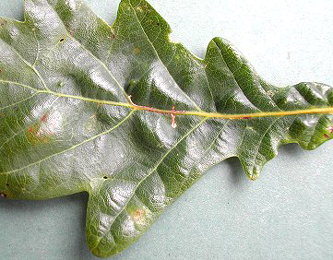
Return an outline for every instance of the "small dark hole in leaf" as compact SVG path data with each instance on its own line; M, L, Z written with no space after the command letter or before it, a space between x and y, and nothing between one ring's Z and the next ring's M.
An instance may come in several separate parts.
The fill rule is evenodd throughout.
M60 43L63 43L65 39L63 37L61 40L60 38Z
M103 179L108 179L108 177L106 176L104 176Z
M10 186L7 182L6 186L9 187Z
M160 25L159 21L156 25L159 26L160 26Z

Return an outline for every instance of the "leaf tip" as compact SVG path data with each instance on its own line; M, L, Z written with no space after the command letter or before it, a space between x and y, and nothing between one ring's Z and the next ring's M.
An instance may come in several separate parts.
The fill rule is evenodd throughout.
M260 167L256 165L252 167L252 169L249 168L243 165L243 168L248 178L252 181L256 181L259 177L261 172Z
M249 175L249 179L252 181L256 181L259 177L259 175L251 175L250 177Z

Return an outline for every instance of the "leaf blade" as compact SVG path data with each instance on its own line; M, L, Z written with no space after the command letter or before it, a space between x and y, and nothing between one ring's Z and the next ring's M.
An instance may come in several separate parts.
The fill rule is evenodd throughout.
M282 89L271 86L263 81L241 55L222 39L216 38L209 44L205 60L197 59L181 45L169 42L170 27L146 1L122 0L114 27L108 27L80 1L48 0L26 0L26 22L16 24L21 30L19 39L29 39L27 47L36 52L25 59L32 64L30 73L16 73L15 80L22 78L23 83L18 83L31 89L38 85L39 99L29 99L16 105L19 113L14 113L5 107L4 119L0 123L2 137L7 140L0 150L0 192L4 191L10 197L29 199L44 199L85 191L90 193L87 220L87 240L94 253L101 256L116 254L141 236L162 211L197 180L206 169L222 160L238 156L249 178L255 179L266 162L276 156L278 146L284 143L297 142L305 149L313 149L331 137L332 116L311 115L317 109L332 109L332 89L322 84L305 83ZM11 60L15 62L25 55L24 48L13 39L8 40L8 32L14 28L1 28L1 41L8 41L10 46L20 50ZM8 105L13 105L17 93L6 95ZM242 119L214 118L213 114L222 116L247 117ZM310 115L287 115L287 112L303 111ZM170 115L175 115L178 127L172 128ZM8 82L8 72L0 73L0 80ZM6 85L1 85L1 92L16 87ZM56 158L63 151L64 155L44 163L53 154ZM130 103L126 94L131 94L136 105ZM0 69L10 67L9 65L0 63ZM90 21L84 29L84 18ZM0 61L8 59L8 52ZM176 105L177 111L171 109L172 105ZM281 117L271 117L276 112Z

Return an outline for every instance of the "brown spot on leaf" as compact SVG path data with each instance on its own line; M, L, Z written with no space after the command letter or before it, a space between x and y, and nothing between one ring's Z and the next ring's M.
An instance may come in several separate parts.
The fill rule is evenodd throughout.
M96 119L97 118L97 114L96 113L92 115L89 119ZM97 107L99 107L98 104Z
M42 116L41 120L42 122L46 122L48 118L48 115L46 114Z
M7 194L5 193L0 192L0 198L7 198Z

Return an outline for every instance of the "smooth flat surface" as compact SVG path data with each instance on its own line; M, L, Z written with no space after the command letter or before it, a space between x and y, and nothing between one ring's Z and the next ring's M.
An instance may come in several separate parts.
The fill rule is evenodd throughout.
M247 179L238 161L234 159L223 162L212 169L164 213L140 241L113 259L117 260L188 259L275 259L333 259L333 142L331 141L314 151L303 151L295 145L283 146L278 157L266 165L260 179L254 183ZM151 4L165 17L173 29L172 40L181 42L197 55L203 58L208 42L215 36L221 36L233 42L251 62L264 79L281 86L292 84L302 81L314 81L323 82L333 86L333 38L332 34L333 22L333 2L329 0L295 0L291 1L271 0L212 0L208 1L190 0L170 0L166 1L152 0ZM0 260L24 259L73 260L95 259L86 247L85 238L85 211L87 195L79 194L69 197L41 202L0 200ZM86 0L93 9L110 23L114 20L119 1L105 0ZM22 19L23 0L0 0L0 15Z

